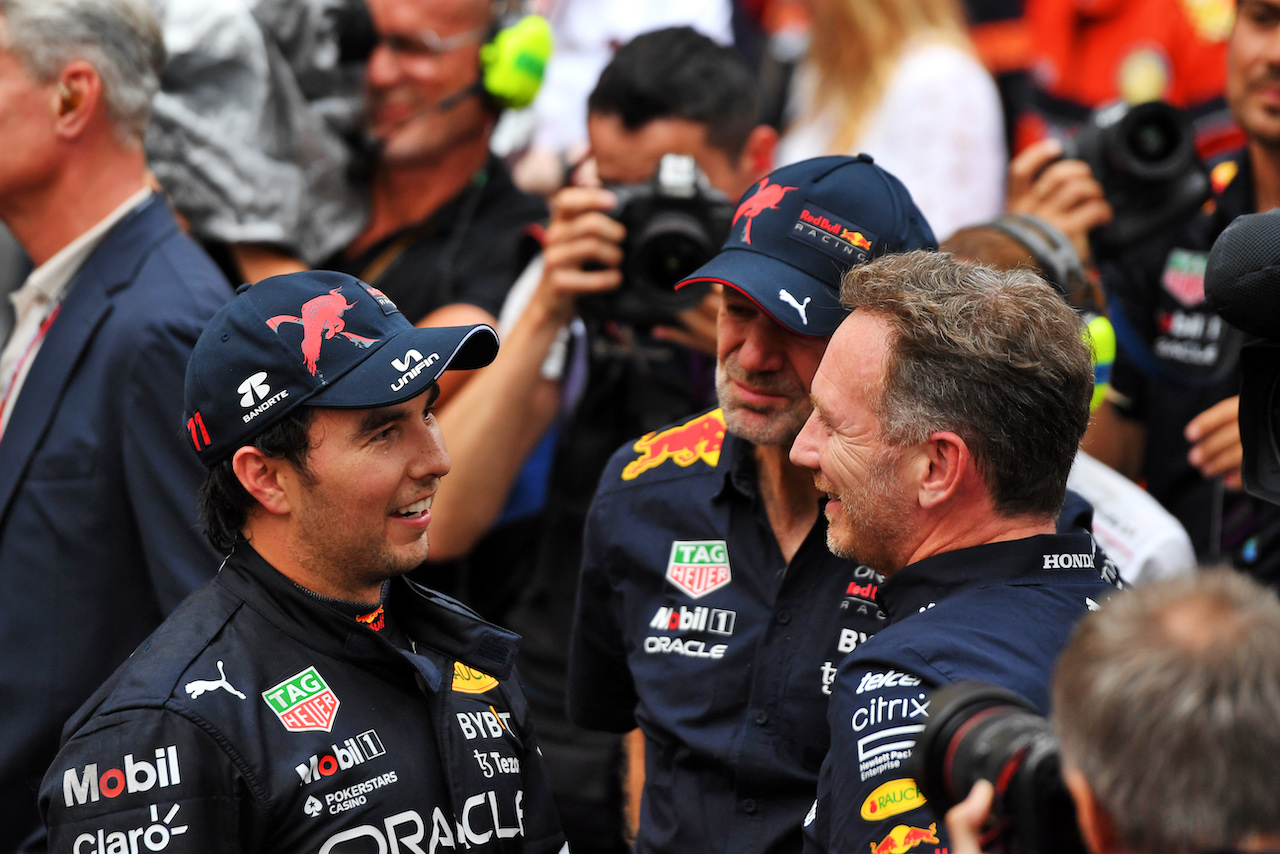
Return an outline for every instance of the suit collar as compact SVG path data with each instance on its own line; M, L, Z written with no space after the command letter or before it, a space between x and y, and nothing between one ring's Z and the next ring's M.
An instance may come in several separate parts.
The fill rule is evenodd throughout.
M133 281L135 274L155 245L178 231L168 204L155 194L131 212L109 232L72 281L57 318L48 331L15 403L6 432L0 440L0 520L4 519L18 487L59 406L77 363L104 321L110 316L116 295Z

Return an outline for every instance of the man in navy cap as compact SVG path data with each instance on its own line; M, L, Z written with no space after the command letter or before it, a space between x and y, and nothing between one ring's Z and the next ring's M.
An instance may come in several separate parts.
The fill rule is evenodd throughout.
M587 524L570 666L569 714L586 727L623 732L638 726L644 734L645 784L635 851L764 852L799 851L801 822L813 799L828 741L825 717L831 683L841 658L876 631L882 618L874 600L879 578L871 569L829 554L819 495L808 472L789 463L787 453L810 412L809 386L832 333L846 314L836 297L840 276L850 267L882 254L935 246L932 231L900 182L865 158L827 157L779 168L744 193L723 251L686 281L723 284L724 302L718 317L717 390L720 407L630 442L614 455L601 481Z
M194 349L186 376L186 433L209 473L202 492L202 517L211 541L227 555L219 576L189 598L68 723L66 742L45 778L40 797L53 851L93 852L163 850L175 836L185 851L444 850L556 852L563 842L527 717L526 702L511 673L518 638L457 604L401 577L426 559L431 503L450 464L432 409L443 370L479 368L493 360L498 340L489 326L415 329L380 291L345 274L316 272L278 276L247 288L212 319Z

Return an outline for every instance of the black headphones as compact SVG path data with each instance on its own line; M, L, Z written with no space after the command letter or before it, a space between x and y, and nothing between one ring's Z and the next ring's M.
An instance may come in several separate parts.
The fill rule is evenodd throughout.
M1021 243L1030 253L1046 279L1073 305L1099 311L1078 253L1068 238L1057 228L1044 220L1028 215L1007 213L983 225L1004 233Z

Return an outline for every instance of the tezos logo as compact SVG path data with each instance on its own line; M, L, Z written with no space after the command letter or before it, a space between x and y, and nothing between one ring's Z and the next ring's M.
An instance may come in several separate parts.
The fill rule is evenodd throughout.
M108 831L100 829L95 833L81 833L75 839L73 849L77 854L139 854L139 840L150 852L158 852L167 848L172 836L183 835L188 829L188 825L171 826L180 808L180 804L174 804L162 821L159 817L158 805L152 804L150 808L151 825L123 831ZM86 842L89 847L82 847Z
M402 376L391 385L392 391L398 391L415 378L426 368L439 360L439 353L433 353L424 358L422 354L416 349L409 349L403 359L392 359L392 366L398 371L402 372Z
M243 381L236 390L243 395L240 399L241 406L247 408L252 407L256 402L260 402L270 394L270 387L265 381L267 376L266 372L257 372Z
M181 783L176 744L154 750L155 762L135 761L132 753L124 755L123 768L110 768L99 774L97 763L89 763L77 773L77 769L65 769L63 777L64 801L67 807L100 801L100 797L115 798L125 792L132 793L148 791L156 787L163 788Z
M322 778L331 776L339 770L346 770L378 756L384 755L386 751L375 730L371 729L343 741L341 745L333 744L331 753L312 755L308 762L297 765L295 769L301 778L301 785L306 785L318 781Z

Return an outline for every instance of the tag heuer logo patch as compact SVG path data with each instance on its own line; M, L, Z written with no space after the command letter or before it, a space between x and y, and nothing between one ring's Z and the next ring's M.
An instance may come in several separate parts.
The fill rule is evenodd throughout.
M1204 280L1207 263L1207 253L1175 249L1169 254L1162 278L1163 288L1178 300L1181 305L1188 308L1196 306L1205 301Z
M666 579L695 599L729 584L732 579L725 540L708 540L704 541L674 541L666 574Z
M288 730L297 732L312 731L330 732L340 704L339 700L318 673L315 667L310 667L262 693L262 697Z

